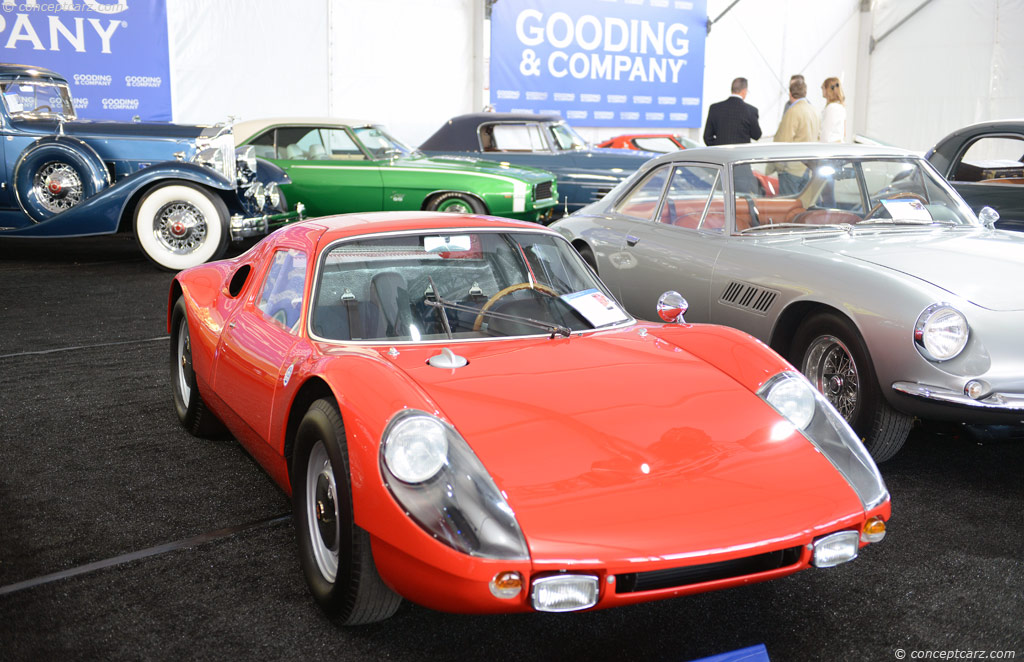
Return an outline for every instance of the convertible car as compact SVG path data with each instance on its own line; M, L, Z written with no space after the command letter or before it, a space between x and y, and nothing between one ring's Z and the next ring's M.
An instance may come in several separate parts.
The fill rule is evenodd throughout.
M853 560L861 547L882 539L890 512L889 495L870 455L832 406L777 354L745 334L723 327L681 323L685 302L674 292L660 300L664 324L638 323L625 312L562 236L535 224L452 214L388 213L315 219L281 229L240 257L192 269L176 276L169 295L170 367L174 406L183 425L195 435L216 434L223 424L292 498L300 558L311 592L322 606L346 625L388 618L403 597L433 609L462 613L559 612L618 606L778 578L812 566L822 568Z
M470 155L514 165L541 168L555 174L560 195L558 213L575 211L600 198L649 159L657 155L652 152L637 152L613 149L592 148L559 116L522 113L502 113L487 112L458 116L448 121L419 147L429 155Z
M656 159L601 201L552 226L571 241L630 312L644 318L654 317L653 293L675 288L690 300L690 321L721 323L746 331L788 357L836 407L862 437L878 462L892 457L903 445L915 417L1018 426L1024 418L1024 348L1019 340L1024 318L1024 265L1024 236L985 228L959 196L920 157L893 148L780 143L730 146L688 150ZM764 192L759 179L778 176L780 193Z
M263 235L271 228L301 216L301 209L288 213L279 187L289 181L282 169L255 157L252 149L236 149L230 127L78 120L66 79L51 70L23 65L0 63L0 187L0 237L35 238L72 237L134 232L138 245L149 260L162 269L178 270L224 256L230 242Z
M955 131L941 140L925 156L977 213L993 222L996 228L1024 232L1024 119L992 121L974 124ZM986 206L990 211L981 213Z
M295 118L245 121L235 125L234 130L241 144L253 146L256 155L284 169L292 180L281 189L291 199L302 200L308 213L313 216L352 212L414 210L490 214L527 221L547 221L555 207L558 193L551 173L525 167L513 167L470 158L428 158L394 138L382 126L359 120Z

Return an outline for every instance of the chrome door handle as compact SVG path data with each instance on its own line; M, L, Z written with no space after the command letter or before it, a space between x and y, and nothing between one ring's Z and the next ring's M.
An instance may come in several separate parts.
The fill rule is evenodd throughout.
M631 234L626 236L626 242L628 246L635 246L639 242L640 238Z

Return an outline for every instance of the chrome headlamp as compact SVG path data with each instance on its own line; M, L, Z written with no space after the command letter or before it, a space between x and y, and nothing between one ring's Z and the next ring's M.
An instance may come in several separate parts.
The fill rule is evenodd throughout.
M870 509L884 502L888 495L887 489L874 461L860 440L848 424L823 395L811 386L804 376L794 371L784 371L772 377L756 393L809 440L839 471L858 495L865 509Z
M275 210L280 210L281 194L279 186L276 182L269 182L265 187L265 192L271 208Z
M422 528L438 540L466 554L492 559L525 560L529 558L527 545L514 514L495 484L469 446L452 427L431 414L415 410L402 410L391 419L382 438L380 457L381 470L386 484L397 501Z
M915 346L926 359L933 361L943 361L951 359L960 354L969 339L969 325L964 315L950 304L944 303L937 303L926 308L918 318L914 331Z
M252 198L257 210L261 210L263 209L267 199L266 191L264 185L258 180L253 182L246 188L246 195Z
M255 154L255 148L251 144L243 147L238 148L235 152L236 170L240 180L244 183L248 182L249 178L255 176L257 169L257 160Z

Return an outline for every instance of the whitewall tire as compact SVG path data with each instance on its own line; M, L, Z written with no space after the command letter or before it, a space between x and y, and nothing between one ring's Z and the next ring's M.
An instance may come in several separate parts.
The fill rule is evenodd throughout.
M178 271L222 257L227 248L229 215L226 205L218 196L199 186L183 182L159 185L148 191L139 202L134 215L133 227L138 244L146 256L159 267L169 270Z

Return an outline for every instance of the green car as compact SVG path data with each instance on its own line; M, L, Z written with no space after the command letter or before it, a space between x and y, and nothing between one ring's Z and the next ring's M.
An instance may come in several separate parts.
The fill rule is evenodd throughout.
M272 162L286 171L292 183L280 187L289 202L303 202L308 217L342 213L391 210L420 210L488 214L516 219L541 222L549 219L558 199L554 176L548 171L462 157L428 158L389 135L381 126L361 121L301 118L241 121L232 128L239 145L253 145L256 156Z

